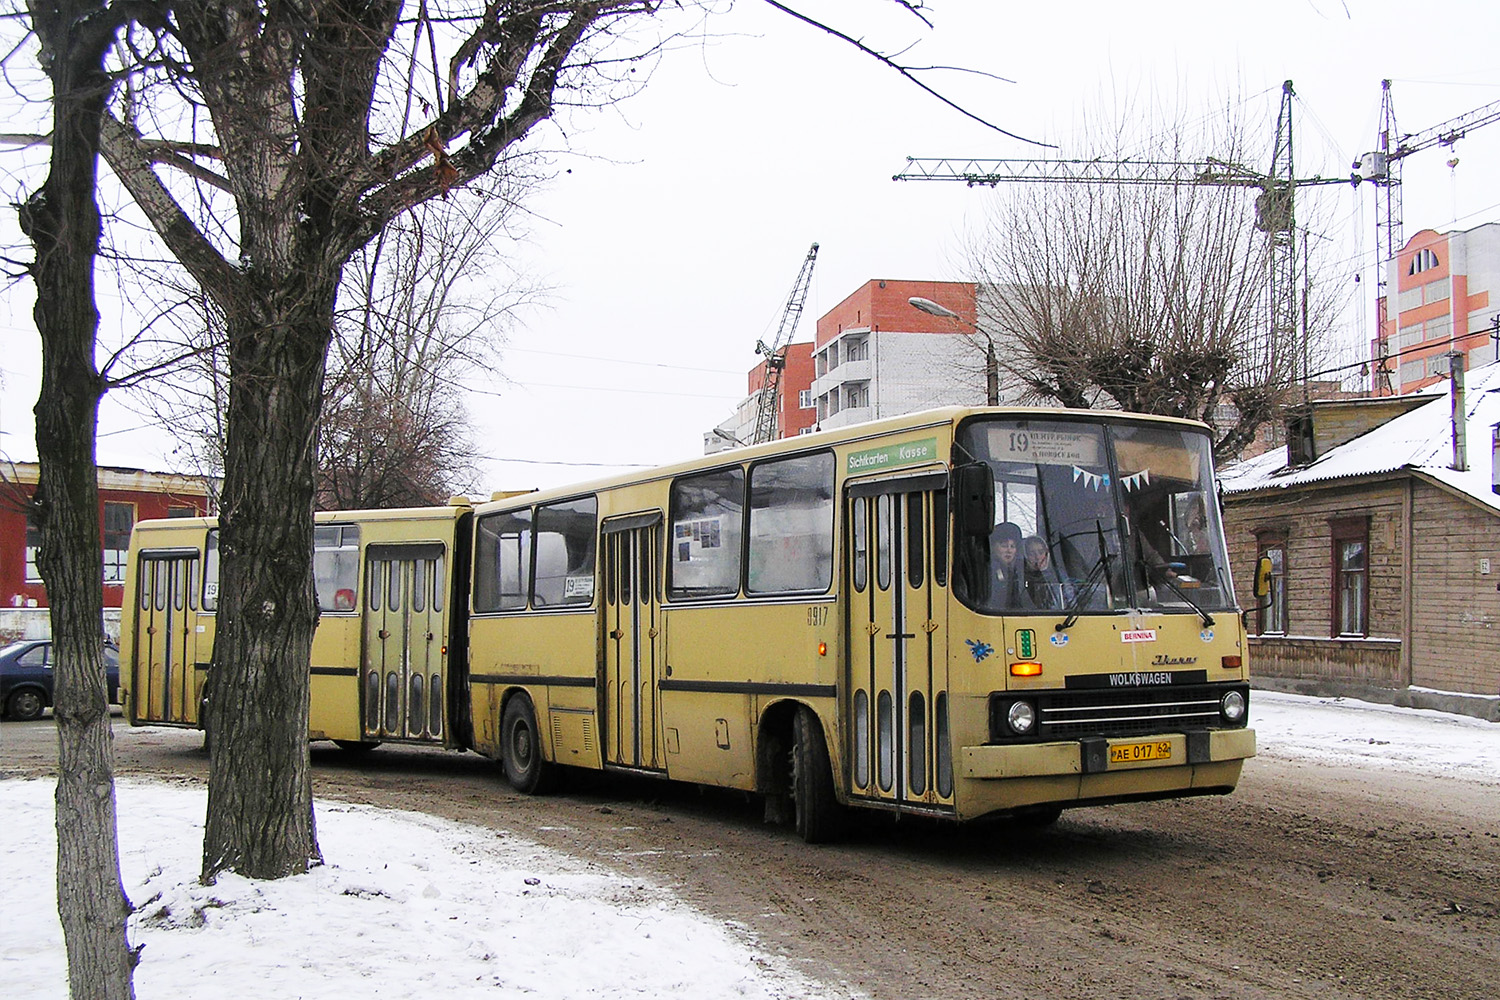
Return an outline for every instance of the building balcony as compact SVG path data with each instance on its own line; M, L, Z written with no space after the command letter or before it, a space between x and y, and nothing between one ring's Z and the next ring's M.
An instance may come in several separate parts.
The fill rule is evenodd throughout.
M875 419L875 412L872 406L858 406L856 407L847 407L834 414L828 416L820 421L820 427L825 430L833 429L850 425L869 421Z
M823 375L814 379L811 387L814 398L825 394L836 387L849 382L868 382L872 379L873 365L871 360L866 359L845 363Z

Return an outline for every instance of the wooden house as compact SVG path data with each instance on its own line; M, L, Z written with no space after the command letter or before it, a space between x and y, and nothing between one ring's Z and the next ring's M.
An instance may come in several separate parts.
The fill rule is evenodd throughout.
M1261 554L1271 557L1276 581L1270 601L1250 616L1252 674L1260 686L1311 693L1335 693L1466 712L1500 721L1500 484L1494 455L1500 438L1500 365L1492 364L1421 395L1313 403L1290 420L1288 446L1223 469L1220 476L1226 532L1234 565L1248 568ZM1248 573L1236 581L1243 607L1255 606Z

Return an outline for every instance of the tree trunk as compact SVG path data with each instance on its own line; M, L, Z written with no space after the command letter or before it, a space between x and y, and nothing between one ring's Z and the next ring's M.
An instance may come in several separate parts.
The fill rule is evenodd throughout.
M310 651L318 614L311 564L316 446L325 361L332 325L337 277L294 281L300 287L256 288L254 306L228 311L231 373L225 479L220 517L222 569L217 633L208 683L205 721L210 749L210 777L202 876L209 883L225 869L255 878L280 878L321 862L314 824L308 749ZM302 274L318 273L311 264Z
M95 198L100 122L109 88L102 61L115 32L106 21L102 0L76 2L33 5L33 21L53 85L54 122L51 170L45 183L20 209L21 226L37 250L31 272L37 285L34 317L43 345L43 376L35 412L40 478L31 509L43 536L38 565L48 592L54 656L54 713L60 745L56 801L58 910L66 945L71 996L78 998L133 998L132 959L124 926L131 909L119 873L110 721L102 645L102 567L95 445L97 410L105 385L93 362L98 321L92 271L102 231Z

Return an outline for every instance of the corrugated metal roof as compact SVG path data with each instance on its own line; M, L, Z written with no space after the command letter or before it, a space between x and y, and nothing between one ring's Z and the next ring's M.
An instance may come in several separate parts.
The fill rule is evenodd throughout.
M1500 422L1500 363L1493 363L1467 372L1465 398L1467 472L1452 470L1451 387L1433 394L1432 400L1328 451L1306 467L1288 469L1284 447L1222 469L1219 482L1227 495L1407 470L1419 472L1500 511L1500 497L1492 492L1492 428Z

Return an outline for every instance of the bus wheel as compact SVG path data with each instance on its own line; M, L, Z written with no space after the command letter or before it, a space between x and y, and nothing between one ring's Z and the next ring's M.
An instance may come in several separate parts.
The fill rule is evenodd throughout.
M503 770L508 781L514 789L525 794L542 794L550 790L555 781L556 767L544 759L539 732L529 698L518 694L508 701L502 715L501 730L501 755Z
M844 809L836 799L830 760L820 724L810 709L801 706L797 712L794 723L793 769L792 782L796 832L807 844L825 843L838 839L844 830Z

